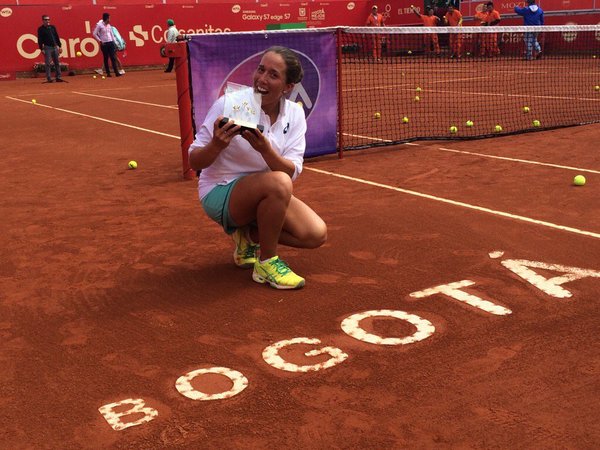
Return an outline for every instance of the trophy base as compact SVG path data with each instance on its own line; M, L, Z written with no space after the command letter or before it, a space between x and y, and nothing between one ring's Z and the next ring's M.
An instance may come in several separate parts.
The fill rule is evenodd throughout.
M264 126L260 124L254 125L250 123L239 120L234 120L234 124L241 126L241 128L240 132L247 130L249 131L253 131L257 129L262 133L264 130ZM219 128L223 127L229 120L229 118L225 117L219 122Z

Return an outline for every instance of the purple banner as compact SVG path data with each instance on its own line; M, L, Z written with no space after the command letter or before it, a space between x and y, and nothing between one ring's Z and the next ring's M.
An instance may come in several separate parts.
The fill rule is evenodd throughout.
M274 45L286 46L296 52L300 58L304 72L304 77L301 83L297 84L288 97L291 101L302 103L307 119L306 148L305 156L310 157L336 152L337 99L336 76L336 49L334 32L279 32L271 33L267 32L257 34L214 34L194 35L189 43L192 91L195 123L199 128L213 102L221 96L228 81L251 86L253 74L265 50Z

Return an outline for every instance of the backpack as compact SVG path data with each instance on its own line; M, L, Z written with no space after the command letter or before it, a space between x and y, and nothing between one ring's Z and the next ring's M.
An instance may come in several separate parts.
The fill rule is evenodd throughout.
M126 46L126 42L124 40L121 36L116 27L112 26L112 31L114 39L114 41L118 51L122 51L125 50Z

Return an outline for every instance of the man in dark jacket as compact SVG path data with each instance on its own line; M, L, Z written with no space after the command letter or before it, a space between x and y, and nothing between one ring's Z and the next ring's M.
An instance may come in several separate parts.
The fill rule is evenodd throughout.
M535 0L527 0L527 7L522 8L518 6L514 8L514 12L524 17L524 26L539 26L544 25L544 14L542 9L535 4ZM540 59L542 52L541 47L537 39L537 33L533 32L524 32L524 38L526 49L526 60L532 60L532 49L535 48L536 52L535 58Z
M45 14L42 17L43 25L38 28L38 44L41 51L45 57L45 66L47 81L49 83L53 81L51 75L51 62L54 63L56 78L56 82L62 82L60 64L59 59L59 55L61 44L59 36L55 26L50 24L50 17Z

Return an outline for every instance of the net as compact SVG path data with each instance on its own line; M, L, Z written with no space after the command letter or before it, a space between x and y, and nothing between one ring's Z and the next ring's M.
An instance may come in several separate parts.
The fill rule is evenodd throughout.
M187 63L182 57L177 84L193 92L193 113L197 130L208 109L222 93L227 81L248 85L263 52L272 45L282 45L293 49L300 57L304 70L304 78L287 97L304 106L308 124L306 157L339 151L429 139L470 139L550 129L560 127L600 122L600 26L489 27L470 26L466 27L343 27L316 29L204 34L188 36L189 81ZM185 170L188 141L181 144ZM180 104L180 110L189 111L190 107Z
M344 28L340 34L341 58L339 62L340 128L343 148L350 149L428 139L454 139L477 138L591 123L600 121L600 26L504 27L368 28Z

